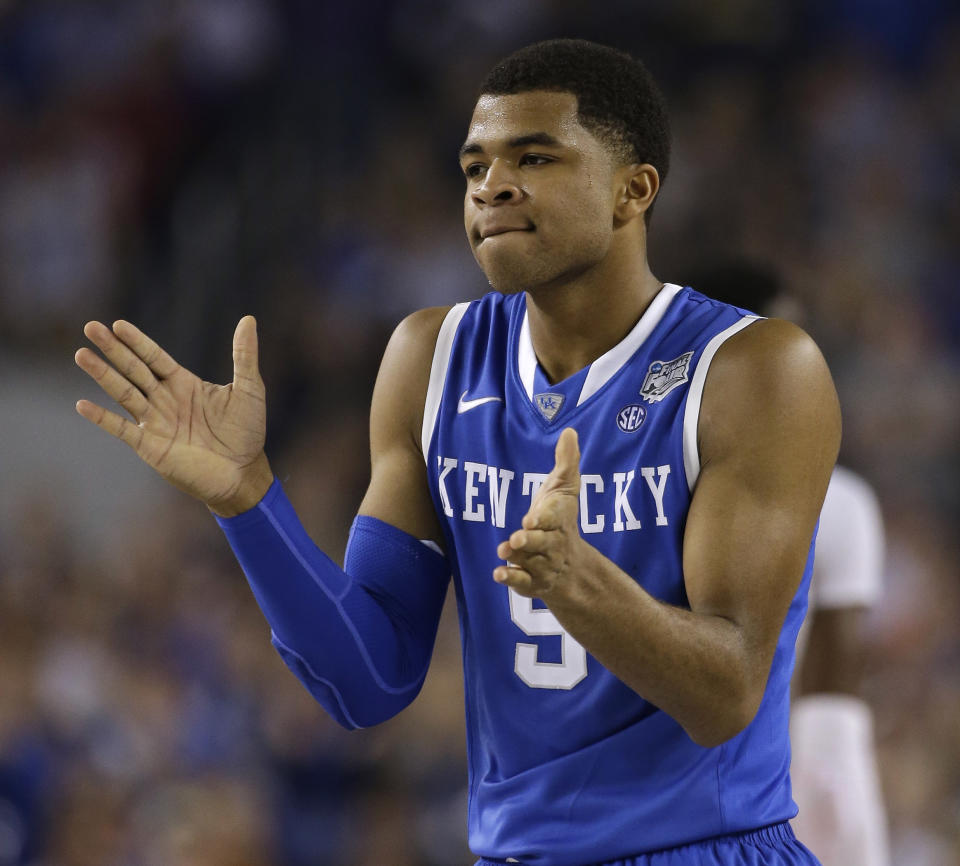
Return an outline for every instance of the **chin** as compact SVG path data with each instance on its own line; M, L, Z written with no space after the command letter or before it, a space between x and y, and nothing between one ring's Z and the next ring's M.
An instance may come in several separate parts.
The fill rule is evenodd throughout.
M555 286L563 281L563 271L538 271L528 268L520 272L503 273L503 271L495 272L484 268L484 272L490 285L495 291L507 295L514 294L524 291L534 291L541 288Z
M501 294L508 295L519 293L526 290L528 283L522 281L497 279L487 275L487 277L490 287Z
M491 257L486 257L477 256L477 261L492 288L496 291L507 295L521 292L542 282L543 276L536 267L532 267L530 257L525 257L519 260L504 261L504 257L498 257L498 260L491 261Z
M513 294L524 290L526 283L512 268L502 267L503 263L497 263L500 267L489 261L485 261L475 254L476 260L492 289L503 294Z

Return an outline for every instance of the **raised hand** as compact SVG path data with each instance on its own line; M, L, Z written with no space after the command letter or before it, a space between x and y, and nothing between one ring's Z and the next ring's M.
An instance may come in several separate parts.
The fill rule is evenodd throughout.
M129 322L115 321L112 330L99 322L90 322L83 328L86 337L100 349L106 360L86 347L77 351L75 362L132 417L132 421L85 399L75 404L78 413L108 433L128 444L140 458L176 487L203 501L215 512L228 517L252 507L263 496L273 479L264 451L266 421L264 384L259 374L256 323L250 315L240 320L233 339L234 378L232 384L221 386L204 381L180 365L158 345Z
M507 585L523 596L546 598L575 567L585 544L579 533L580 457L577 433L572 427L562 430L555 449L555 466L535 496L520 528L498 546L497 555L510 564L495 568L493 575L496 581Z

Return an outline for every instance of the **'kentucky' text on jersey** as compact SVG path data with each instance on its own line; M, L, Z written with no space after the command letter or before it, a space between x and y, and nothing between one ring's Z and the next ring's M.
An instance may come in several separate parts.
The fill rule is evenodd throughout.
M587 541L620 566L658 600L687 607L681 552L686 516L700 469L696 426L709 363L722 343L756 318L687 289L667 283L624 340L584 370L559 383L549 383L536 360L527 323L525 295L492 294L450 310L438 337L426 402L422 443L434 505L441 519L456 586L464 655L469 766L469 831L471 848L483 857L544 866L572 866L620 858L785 821L796 813L789 784L788 695L797 633L805 611L811 560L783 626L763 701L753 722L734 739L712 749L697 746L676 722L611 675L569 635L542 602L525 598L492 580L497 545L517 528L553 464L554 446L562 428L575 427L581 447L580 529Z

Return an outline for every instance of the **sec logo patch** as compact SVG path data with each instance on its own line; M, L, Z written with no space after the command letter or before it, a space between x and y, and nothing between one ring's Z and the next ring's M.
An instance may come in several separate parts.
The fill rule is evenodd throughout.
M631 404L621 409L617 416L617 426L624 432L634 432L642 425L646 417L647 412L644 406L640 404Z

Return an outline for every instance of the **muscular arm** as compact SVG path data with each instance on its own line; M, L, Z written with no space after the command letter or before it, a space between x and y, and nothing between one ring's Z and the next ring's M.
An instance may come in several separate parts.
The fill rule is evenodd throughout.
M359 509L360 514L377 518L421 539L442 543L442 536L429 494L424 458L421 452L420 439L427 388L434 349L440 327L449 307L427 308L411 315L400 324L388 344L375 387L371 409L370 429L371 445L371 481Z
M557 465L520 529L498 551L518 568L499 567L493 576L525 595L541 596L567 631L625 683L676 719L698 744L714 746L737 734L752 720L762 698L780 630L802 574L816 520L839 445L839 408L829 372L816 346L802 331L784 322L765 319L729 339L715 357L706 381L698 434L702 466L688 516L683 549L684 578L691 609L672 607L651 597L633 579L583 540L576 528L579 481L575 435L565 432L558 443Z

